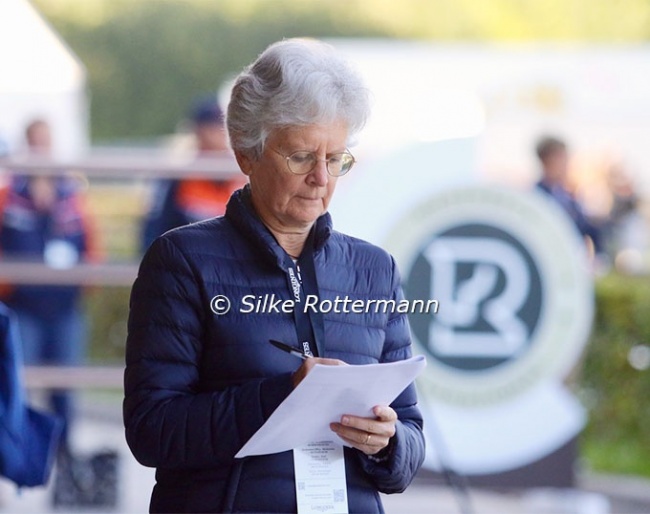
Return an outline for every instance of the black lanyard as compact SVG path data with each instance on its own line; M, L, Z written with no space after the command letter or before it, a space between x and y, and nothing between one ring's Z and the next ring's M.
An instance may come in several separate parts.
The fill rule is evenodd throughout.
M296 263L287 255L285 259L287 270L287 279L294 303L294 317L300 350L311 356L323 356L324 323L322 313L317 309L310 309L305 313L305 304L307 296L314 296L318 297L319 293L314 261L314 229L312 229L301 254Z

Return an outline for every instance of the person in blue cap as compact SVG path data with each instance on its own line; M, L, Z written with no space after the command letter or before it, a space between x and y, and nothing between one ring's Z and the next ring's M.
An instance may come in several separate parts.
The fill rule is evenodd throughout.
M207 178L188 177L175 180L164 180L157 184L151 208L145 219L142 237L142 251L146 250L156 237L174 228L223 214L228 200L233 191L243 184L240 180L215 180ZM224 115L215 98L209 97L197 100L190 114L194 138L195 138L198 158L208 158L216 156L228 150L228 144L224 126Z

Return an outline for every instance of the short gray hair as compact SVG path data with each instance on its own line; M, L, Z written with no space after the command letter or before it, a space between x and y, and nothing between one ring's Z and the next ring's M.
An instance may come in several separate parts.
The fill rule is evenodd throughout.
M273 130L281 127L331 123L340 120L347 125L349 141L364 127L369 114L369 104L368 91L358 73L328 44L316 39L288 39L272 44L250 65L238 76L233 87L227 111L226 124L232 148L258 159L262 154L267 137Z

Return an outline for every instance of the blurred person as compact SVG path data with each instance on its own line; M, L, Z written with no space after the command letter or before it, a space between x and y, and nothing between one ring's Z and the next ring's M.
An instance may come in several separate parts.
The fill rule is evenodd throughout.
M9 156L9 145L2 135L2 133L0 133L0 158L4 158Z
M553 198L563 209L572 220L580 234L591 241L596 256L602 256L604 252L601 230L596 224L589 220L580 204L566 186L567 173L569 160L567 146L564 141L553 136L544 136L537 141L536 148L536 153L541 165L542 179L536 184L536 188Z
M0 159L4 159L10 157L9 145L3 137L2 133L0 133ZM6 169L0 165L0 199L7 186Z
M54 268L66 268L95 257L97 253L94 231L90 228L88 216L82 203L79 179L41 175L31 176L15 175L10 178L9 184L0 201L0 251L3 259L24 262L41 262ZM23 344L24 362L29 365L77 365L82 360L84 339L84 320L80 304L81 286L11 285L4 284L2 295L6 304L16 313ZM43 120L35 120L27 126L25 134L29 155L46 159L51 155L52 137L49 123ZM69 431L73 416L73 402L69 391L51 391L48 397L53 411L65 421L62 450L69 452Z
M155 188L151 209L145 217L142 238L142 251L146 250L156 237L174 228L223 214L228 200L233 191L244 184L240 179L228 180L219 180L187 177L180 179L159 181ZM190 119L198 158L208 158L216 156L229 149L224 124L224 116L215 98L207 97L197 101L190 112Z
M632 181L626 172L619 165L614 165L609 170L607 177L607 184L612 197L611 207L609 214L610 221L614 227L624 223L627 218L638 211L639 199Z
M617 267L621 271L629 273L639 273L645 271L644 255L647 250L649 242L649 232L646 220L640 211L640 201L634 184L628 173L619 165L614 165L608 170L607 183L611 196L611 206L606 226L607 248Z
M404 299L395 261L385 250L333 230L328 206L339 178L351 169L355 161L347 147L361 129L369 113L368 93L360 78L330 46L314 40L287 40L272 45L237 77L228 109L228 133L239 166L249 183L230 197L225 215L170 231L155 241L145 255L132 290L126 356L124 418L127 441L138 462L158 469L150 506L151 512L297 512L296 483L292 451L237 459L235 455L315 365L366 364L402 360L411 356L411 341L407 315L391 312L357 314L302 312L297 306L293 314L243 314L233 311L218 317L210 308L214 293L228 296L235 303L245 295L276 294L287 300L313 293L330 300L335 293L359 299ZM379 492L396 493L406 489L424 460L424 440L414 384L409 386L391 405L376 405L370 418L347 415L329 427L333 437L350 446L343 449L349 513L383 513ZM270 338L286 341L308 356L302 361L269 345Z

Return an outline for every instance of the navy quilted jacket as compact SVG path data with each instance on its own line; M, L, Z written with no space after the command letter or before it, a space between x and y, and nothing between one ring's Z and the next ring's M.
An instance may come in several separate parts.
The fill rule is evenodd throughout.
M132 291L126 358L124 416L127 441L136 458L144 465L158 468L151 503L151 512L296 512L292 452L235 460L234 456L292 390L291 375L301 361L270 346L269 338L298 344L292 313L244 314L243 296L273 294L278 298L293 299L286 280L285 253L253 211L248 187L233 193L224 216L176 229L157 239L145 255ZM315 263L321 300L347 295L352 299L402 299L402 292L395 262L386 252L370 244L333 231L328 213L316 220ZM357 450L345 448L349 512L384 512L377 492L401 492L408 485L424 459L422 424L414 387L410 386L391 404L400 417L388 461L376 463ZM324 357L341 359L353 365L400 360L411 356L409 327L405 314L339 313L324 314ZM215 295L225 295L233 302L229 314L218 316L211 311L210 302Z

